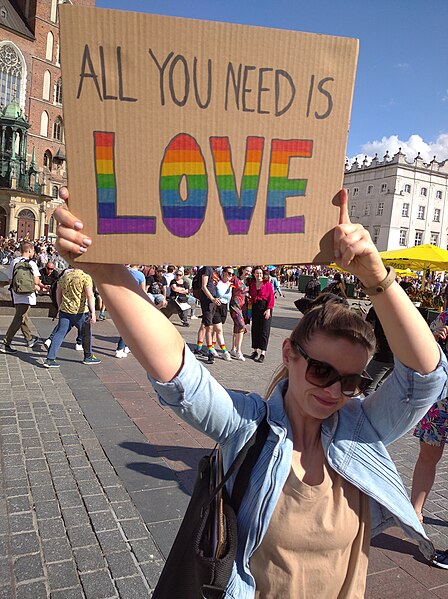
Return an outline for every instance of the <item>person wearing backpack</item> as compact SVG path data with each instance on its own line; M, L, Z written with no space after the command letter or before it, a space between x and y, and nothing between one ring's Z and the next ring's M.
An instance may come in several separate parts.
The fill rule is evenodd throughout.
M30 349L33 347L37 340L32 334L30 329L29 310L31 306L36 305L36 291L41 289L40 277L40 273L36 263L31 259L34 254L34 244L28 241L23 241L20 245L20 256L10 262L8 276L10 283L10 289L15 310L14 317L5 335L3 342L3 351L7 353L14 353L18 350L12 347L12 339L20 328Z

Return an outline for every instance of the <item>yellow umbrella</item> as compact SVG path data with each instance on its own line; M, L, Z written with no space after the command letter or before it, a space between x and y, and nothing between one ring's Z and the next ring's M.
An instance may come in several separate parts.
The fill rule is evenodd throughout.
M385 264L401 269L409 268L413 270L448 270L448 251L433 245L425 244L409 248L380 252L380 256Z

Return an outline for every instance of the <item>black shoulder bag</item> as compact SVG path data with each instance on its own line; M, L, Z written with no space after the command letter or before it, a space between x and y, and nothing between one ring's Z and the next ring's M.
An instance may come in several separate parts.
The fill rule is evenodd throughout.
M252 469L256 462L265 443L269 430L269 426L265 417L255 432L238 454L226 474L222 476L221 450L217 445L211 454L203 457L198 465L198 475L192 495L181 525L151 599L222 599L229 581L237 550L237 513L247 488ZM230 499L225 486L226 482L237 472Z

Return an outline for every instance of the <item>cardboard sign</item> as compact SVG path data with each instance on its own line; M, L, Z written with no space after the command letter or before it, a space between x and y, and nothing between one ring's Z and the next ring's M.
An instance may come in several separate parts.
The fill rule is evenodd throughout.
M332 259L332 237L328 233L337 222L337 209L331 201L342 185L347 134L358 48L358 40L263 28L64 5L60 6L61 42L66 146L72 211L81 218L94 241L89 253L89 262L108 262L201 264L288 263L327 262Z

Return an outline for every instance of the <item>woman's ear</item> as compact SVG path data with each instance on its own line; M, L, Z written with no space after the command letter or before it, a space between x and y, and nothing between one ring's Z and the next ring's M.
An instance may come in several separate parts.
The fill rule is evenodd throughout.
M289 366L289 364L291 360L291 354L292 350L291 346L291 342L289 338L288 338L283 341L282 348L282 360L283 364L287 369Z

